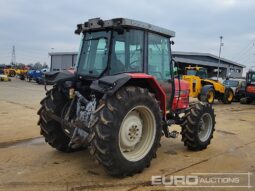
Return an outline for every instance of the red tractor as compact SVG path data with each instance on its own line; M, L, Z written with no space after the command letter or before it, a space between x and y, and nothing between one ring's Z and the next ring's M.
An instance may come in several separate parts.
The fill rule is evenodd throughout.
M47 91L46 96L41 102L42 106L38 112L40 116L39 122L41 133L45 138L46 142L58 150L68 152L88 148L90 153L104 168L110 175L119 177L128 176L142 171L145 167L149 167L152 159L156 157L157 150L160 145L160 140L163 135L168 138L176 138L179 132L170 130L171 125L176 124L181 126L182 141L188 149L196 151L205 149L209 145L213 135L215 124L215 115L211 105L206 103L200 102L189 104L189 88L187 82L174 78L173 71L173 62L171 52L171 43L170 38L175 36L175 32L143 22L127 19L119 18L108 20L95 18L77 26L76 34L82 34L81 46L78 57L77 66L75 73L65 72L53 72L45 74L46 81L55 84L51 90Z

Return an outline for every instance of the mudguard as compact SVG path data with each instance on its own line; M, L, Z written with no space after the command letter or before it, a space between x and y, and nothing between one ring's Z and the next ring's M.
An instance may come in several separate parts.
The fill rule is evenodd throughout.
M54 84L63 82L68 80L72 80L75 79L75 75L67 71L58 71L54 72L46 72L45 75L45 80L47 84Z
M131 78L132 77L127 74L120 74L116 75L110 76L105 76L97 80L93 81L91 85L90 84L90 89L94 90L101 93L109 95L112 95L121 87L127 82L131 79Z
M153 76L147 74L141 73L122 73L124 74L120 74L112 76L106 76L92 82L91 86L90 84L90 89L107 95L113 95L117 90L123 86L128 83L132 85L136 85L139 86L138 82L139 80L140 84L145 84L146 89L147 88L154 93L155 93L156 98L160 101L160 106L164 114L166 114L166 95L164 91Z

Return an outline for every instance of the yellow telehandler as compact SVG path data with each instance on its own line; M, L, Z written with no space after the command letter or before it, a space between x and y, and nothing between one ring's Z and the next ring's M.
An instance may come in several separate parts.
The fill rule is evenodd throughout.
M225 104L231 104L234 97L234 93L232 89L224 86L220 81L214 80L208 78L207 70L205 68L201 67L192 67L190 66L185 68L186 73L187 74L183 75L183 80L189 82L190 93L190 97L197 98L202 101L205 101L211 104L213 104L215 99L217 99Z

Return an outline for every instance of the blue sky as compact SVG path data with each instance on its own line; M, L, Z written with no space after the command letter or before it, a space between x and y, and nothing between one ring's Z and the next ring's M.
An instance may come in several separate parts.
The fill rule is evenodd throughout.
M106 19L117 17L125 17L151 23L160 26L168 28L176 32L175 43L172 49L177 51L206 52L218 55L219 47L219 36L223 36L224 45L222 51L222 56L248 66L255 65L255 24L254 20L255 16L255 1L251 0L159 0L130 0L126 1L116 0L99 1L99 0L88 1L82 0L57 0L53 1L45 0L0 0L0 63L9 63L11 59L12 44L16 46L16 56L17 62L27 63L33 63L37 61L44 62L49 62L48 52L53 51L78 51L80 37L73 34L77 23L81 23L90 18L99 17Z

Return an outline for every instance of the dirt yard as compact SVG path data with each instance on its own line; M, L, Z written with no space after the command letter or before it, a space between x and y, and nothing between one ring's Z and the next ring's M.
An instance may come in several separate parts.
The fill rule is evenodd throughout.
M11 82L0 82L0 190L110 190L136 191L145 190L192 190L189 188L170 188L162 186L151 186L151 176L160 175L168 176L181 175L188 175L192 173L252 173L250 177L250 185L254 186L255 180L255 105L242 105L235 103L228 105L217 103L214 106L216 114L216 130L211 144L206 150L199 152L193 152L189 151L184 147L180 136L176 139L170 139L162 138L161 142L162 146L158 151L156 160L155 158L150 167L146 169L141 173L133 176L121 179L113 178L107 175L102 168L92 160L86 150L68 154L59 152L55 150L45 143L39 132L39 128L37 124L38 117L36 113L39 107L39 102L44 96L45 91L43 86L23 81L14 78ZM254 190L254 187L249 189L244 187L236 188L222 188L220 187L216 190ZM195 188L195 191L199 189L204 190L204 188Z

